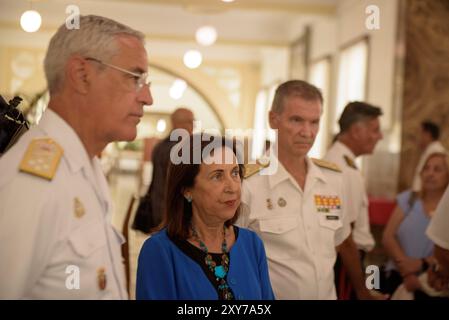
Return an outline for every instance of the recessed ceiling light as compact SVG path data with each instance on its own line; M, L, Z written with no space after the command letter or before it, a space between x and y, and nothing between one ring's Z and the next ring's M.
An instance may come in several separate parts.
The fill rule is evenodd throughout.
M195 50L188 50L184 55L183 61L186 66L191 69L194 69L200 66L202 62L202 55L199 51Z
M169 93L171 98L175 100L179 100L183 95L187 87L187 83L184 80L180 79L176 79L170 88Z
M196 41L200 44L204 46L209 46L215 43L215 42L217 38L217 33L216 29L212 26L207 26L207 25L201 27L197 29L195 36L196 36Z
M156 130L161 133L165 131L166 127L166 121L163 119L159 119L156 126Z
M33 10L28 10L23 13L20 20L21 27L22 27L24 31L29 32L35 32L40 28L41 24L42 21L41 16L37 11Z

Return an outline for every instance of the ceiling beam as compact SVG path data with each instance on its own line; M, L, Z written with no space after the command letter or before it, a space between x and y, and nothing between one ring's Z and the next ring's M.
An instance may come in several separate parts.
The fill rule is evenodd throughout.
M278 1L243 0L227 3L221 1L201 0L127 0L126 2L130 2L145 4L152 4L163 5L180 6L186 9L186 10L200 14L209 14L225 12L231 10L272 11L278 11L296 14L308 14L328 16L332 15L336 13L336 4L328 4L318 3L314 1L290 3ZM125 2L122 0L110 0L117 2Z
M232 46L253 47L285 47L291 45L291 43L287 41L262 40L250 39L244 39L220 38L217 39L216 45ZM187 36L171 34L165 34L145 33L146 40L150 41L159 41L176 42L193 43L196 41L194 36ZM21 31L25 33L20 27L19 23L0 21L0 29L7 30ZM54 26L42 25L38 32L45 32L53 34L56 33L58 27Z

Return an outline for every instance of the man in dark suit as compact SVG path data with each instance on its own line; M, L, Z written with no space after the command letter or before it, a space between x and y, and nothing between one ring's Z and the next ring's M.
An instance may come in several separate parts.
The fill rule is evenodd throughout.
M162 219L164 212L164 204L166 180L167 171L170 158L170 151L173 146L178 143L178 139L174 141L170 139L171 134L156 145L152 153L153 172L150 186L145 196L141 200L133 225L134 229L147 233L151 232L151 230L159 225ZM178 108L171 115L172 130L181 129L185 130L188 134L192 134L194 117L193 113L189 110L185 108Z

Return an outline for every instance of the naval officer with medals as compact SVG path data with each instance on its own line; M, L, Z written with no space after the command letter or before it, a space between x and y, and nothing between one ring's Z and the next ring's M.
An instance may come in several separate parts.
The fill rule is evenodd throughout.
M242 209L239 224L257 232L264 242L268 261L271 283L277 299L336 299L333 269L336 258L336 250L357 253L354 248L344 245L350 234L350 226L347 217L347 185L338 166L326 161L308 158L307 154L312 146L318 131L323 99L320 90L304 81L292 80L280 85L276 91L269 117L270 126L278 131L277 140L268 157L270 162L259 160L259 164L248 166L242 188ZM347 260L346 267L351 271L356 270L358 266ZM363 285L360 278L358 285Z

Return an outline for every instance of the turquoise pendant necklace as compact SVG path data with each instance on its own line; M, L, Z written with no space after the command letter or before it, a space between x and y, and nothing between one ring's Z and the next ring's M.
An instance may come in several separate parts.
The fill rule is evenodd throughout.
M209 269L214 275L219 284L218 288L222 293L225 300L232 300L233 296L232 292L229 287L225 278L229 270L229 260L227 247L226 234L226 228L227 227L223 226L223 241L221 247L222 251L221 264L217 266L216 262L212 258L208 251L208 249L204 242L201 240L197 232L193 226L191 226L192 234L195 239L199 244L200 248L206 255L205 262Z

